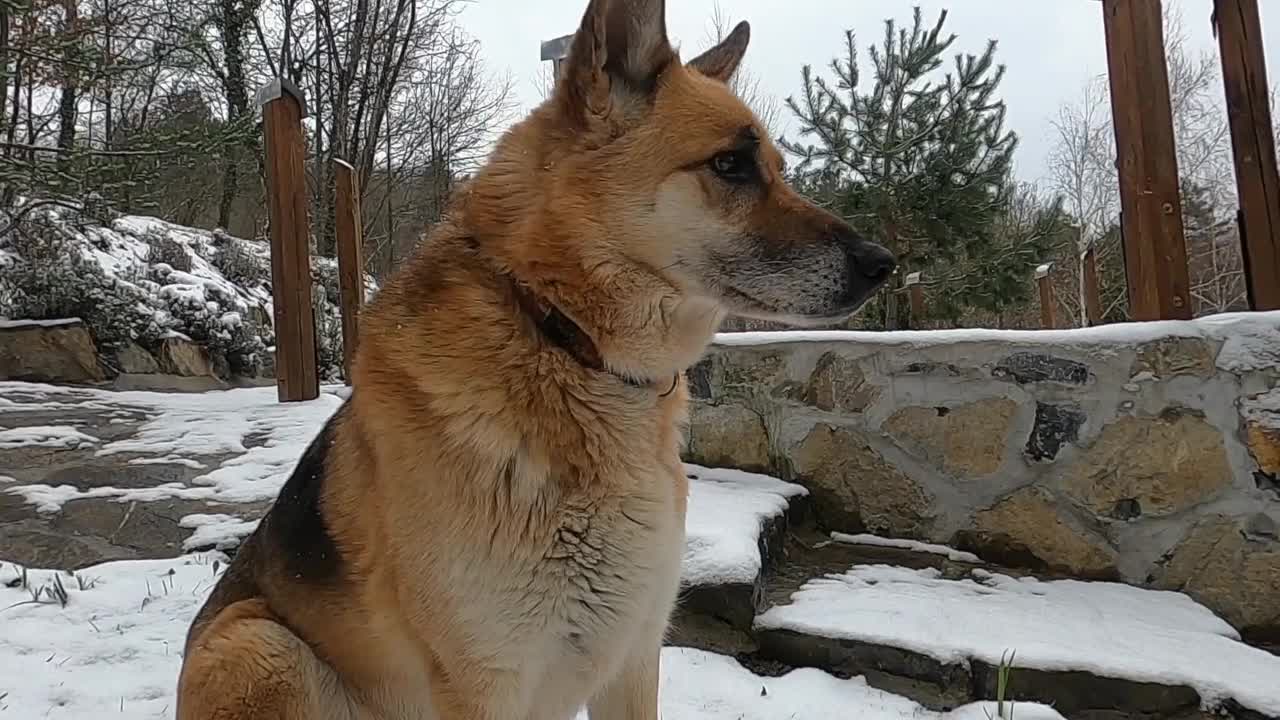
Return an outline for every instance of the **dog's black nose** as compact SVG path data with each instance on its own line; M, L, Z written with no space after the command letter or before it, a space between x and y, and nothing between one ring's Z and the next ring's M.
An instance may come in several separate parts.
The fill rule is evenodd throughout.
M896 260L893 254L883 246L863 240L855 242L851 248L850 253L854 266L859 274L875 282L880 282L886 279L896 268Z

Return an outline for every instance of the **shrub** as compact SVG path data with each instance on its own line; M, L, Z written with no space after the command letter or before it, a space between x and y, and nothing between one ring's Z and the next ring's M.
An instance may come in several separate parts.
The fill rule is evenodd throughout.
M175 270L186 272L190 272L192 268L192 259L187 247L162 232L148 231L146 238L149 248L148 261L153 264L165 263Z
M246 287L254 286L266 280L269 274L266 263L243 241L227 236L213 259L214 266L230 281Z
M344 375L342 324L338 306L329 302L325 289L319 286L313 286L313 312L316 327L315 331L318 371L323 380L336 380Z
M85 258L65 231L47 217L39 215L26 218L14 232L10 242L16 256L0 280L0 313L14 318L40 320L78 317L83 320L97 344L105 348L117 347L130 340L153 341L163 332L142 291L126 282L107 276L96 262Z

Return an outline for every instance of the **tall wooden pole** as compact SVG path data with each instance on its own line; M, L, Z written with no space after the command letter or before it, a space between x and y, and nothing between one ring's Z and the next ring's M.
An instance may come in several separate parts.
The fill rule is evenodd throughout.
M1037 266L1035 276L1038 287L1040 305L1041 327L1045 329L1053 329L1057 327L1056 314L1056 306L1051 277L1052 263Z
M1083 297L1085 308L1085 319L1088 326L1096 326L1102 324L1102 313L1099 283L1097 273L1095 246L1091 245L1083 255L1081 261L1081 267L1083 290Z
M1136 320L1189 319L1191 315L1187 261L1162 24L1161 0L1103 0L1111 96L1117 150L1130 316Z
M306 113L301 93L288 79L276 79L262 88L256 97L263 113L268 208L270 220L271 261L274 317L276 340L276 366L278 395L281 402L311 400L319 394L308 236L309 232L304 164L305 151L301 119Z
M364 297L364 275L362 253L362 223L357 179L352 166L344 161L335 159L336 201L336 217L335 228L337 249L344 360L344 375L347 385L352 383L352 364L355 354L358 336L358 316Z
M910 316L910 325L912 329L922 329L926 313L923 291L923 276L921 272L914 272L907 275L904 280L904 287L908 293Z
M1214 0L1214 14L1220 51L1240 210L1240 230L1247 288L1251 307L1256 310L1280 310L1280 177L1278 173L1263 41L1257 0Z

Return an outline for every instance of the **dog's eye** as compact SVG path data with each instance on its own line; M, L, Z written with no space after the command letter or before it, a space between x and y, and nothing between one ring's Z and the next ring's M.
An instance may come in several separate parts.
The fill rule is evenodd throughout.
M734 182L745 182L753 176L755 169L754 157L746 150L731 150L716 154L710 161L710 166L715 173L722 178Z

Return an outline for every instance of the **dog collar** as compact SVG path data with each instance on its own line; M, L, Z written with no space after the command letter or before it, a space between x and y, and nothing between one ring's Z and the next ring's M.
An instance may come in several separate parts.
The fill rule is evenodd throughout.
M652 389L655 385L649 381L642 381L614 371L607 367L596 344L585 331L556 306L538 295L529 287L517 279L511 278L512 289L521 310L528 315L545 338L575 359L578 363L589 370L610 374L632 387ZM665 397L673 393L679 383L680 373L675 372L670 387L658 397Z

